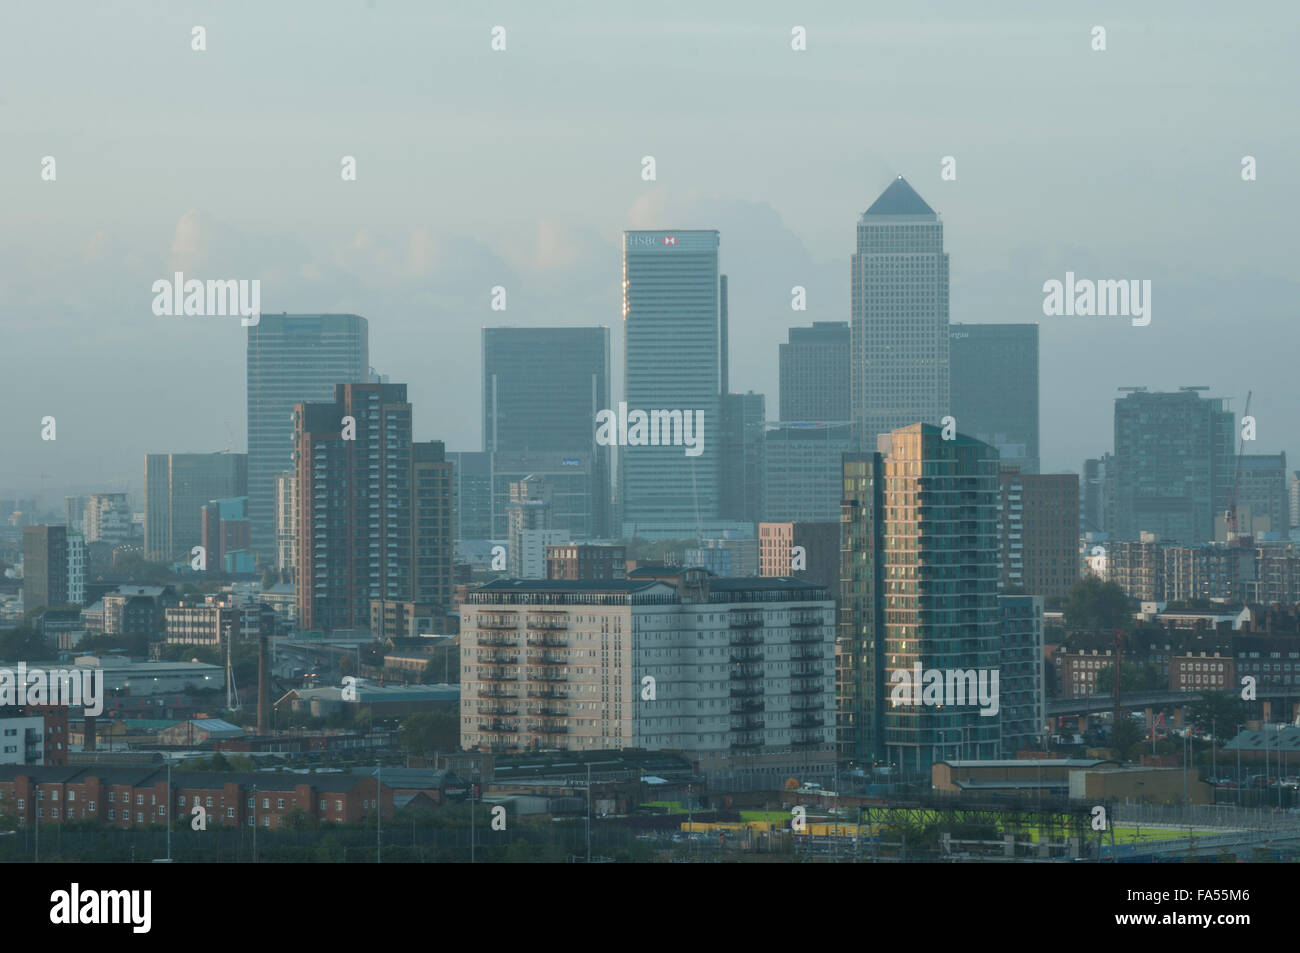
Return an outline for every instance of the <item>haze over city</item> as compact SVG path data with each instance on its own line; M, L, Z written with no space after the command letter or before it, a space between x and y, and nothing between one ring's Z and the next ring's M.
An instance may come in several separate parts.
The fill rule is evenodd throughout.
M807 11L772 2L713 8L666 2L650 10L567 4L562 14L508 2L483 13L377 0L319 12L313 5L187 4L117 9L88 6L71 16L37 4L10 9L0 40L0 120L7 145L0 159L0 329L7 409L0 422L0 492L34 496L45 472L49 498L87 487L140 490L146 452L245 449L244 328L232 317L155 317L150 284L166 276L260 278L264 313L352 312L370 320L371 365L410 388L418 439L445 439L448 449L479 449L481 325L610 325L614 394L621 394L620 237L624 229L699 225L720 230L720 269L730 277L731 389L768 394L768 418L777 420L777 348L790 325L849 320L849 263L858 215L901 173L941 216L951 265L952 322L1041 322L1042 471L1070 471L1112 447L1116 387L1204 385L1238 411L1252 389L1260 453L1300 447L1300 425L1288 401L1297 291L1290 210L1296 206L1294 96L1296 31L1206 3L1100 4L1064 12L1016 2L977 12L962 4L826 5ZM1153 316L1146 328L1113 317L1044 317L1042 283L1066 275L1151 280ZM495 57L484 37L494 22L509 24L509 55ZM209 42L201 56L178 40L203 23ZM807 28L807 51L790 55L793 22ZM1104 54L1088 48L1093 23L1109 30ZM40 441L43 416L58 418L58 441ZM356 157L356 181L340 181L340 157ZM807 311L789 309L794 285L807 288ZM509 290L505 312L490 310L493 286ZM57 158L57 180L41 180L42 157ZM1242 180L1242 157L1257 159L1257 180ZM956 179L940 179L942 157L956 158ZM645 155L656 157L656 181L640 177Z

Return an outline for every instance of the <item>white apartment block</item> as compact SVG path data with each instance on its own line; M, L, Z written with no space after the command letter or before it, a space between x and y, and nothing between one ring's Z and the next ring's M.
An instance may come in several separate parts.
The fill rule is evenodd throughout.
M87 542L99 542L120 543L130 540L133 528L133 514L125 493L93 493L88 496L84 514L83 531Z
M563 581L504 579L470 590L462 607L461 747L500 751L555 748L575 750L634 748L696 752L702 755L831 752L835 730L834 603L820 587L787 578L717 578L700 569L635 572L626 580Z
M294 471L284 471L276 476L276 569L291 580L297 564L298 521L296 499L296 480Z
M82 533L69 531L67 537L67 603L81 606L85 599L85 584L87 552L86 547L86 540Z

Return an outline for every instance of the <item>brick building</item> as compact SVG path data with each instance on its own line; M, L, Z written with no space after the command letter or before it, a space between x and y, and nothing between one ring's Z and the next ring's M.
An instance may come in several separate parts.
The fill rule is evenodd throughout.
M196 804L206 810L208 825L282 827L289 812L299 809L321 823L357 823L374 811L381 800L385 819L393 814L393 788L368 775L291 775L214 772L172 772L169 793L166 766L148 765L48 767L0 766L0 814L14 815L21 825L94 819L123 829L167 822L169 802L176 804L176 813L188 815Z

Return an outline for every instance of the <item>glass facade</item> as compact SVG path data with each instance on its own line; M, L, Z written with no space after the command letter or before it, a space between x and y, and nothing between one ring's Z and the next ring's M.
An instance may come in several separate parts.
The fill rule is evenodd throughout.
M915 424L882 437L878 454L845 454L842 523L842 596L839 673L842 754L855 760L886 760L908 771L925 771L933 761L964 752L966 757L994 758L999 750L999 718L982 715L977 705L901 703L894 698L895 673L971 671L990 673L999 669L998 550L997 504L998 462L995 448L961 435L943 441L939 426Z
M859 424L863 449L873 448L876 436L919 421L938 425L949 408L949 261L943 249L943 226L938 216L900 175L858 220L856 252L851 263L851 396L854 421Z
M263 314L259 323L248 328L247 359L247 414L249 515L252 547L261 562L272 561L276 554L276 475L290 468L294 434L293 411L296 403L331 401L337 383L365 382L369 379L368 322L364 317L343 314L291 315Z
M627 411L678 410L703 412L703 453L688 457L683 446L620 446L623 535L629 537L656 524L713 519L719 516L719 417L721 378L720 361L719 238L717 230L686 230L678 231L625 231L622 278Z
M1040 471L1039 448L1039 328L1037 324L952 324L950 332L950 411L956 420L958 430L998 449L1003 463L1018 465L1022 473L1036 474Z

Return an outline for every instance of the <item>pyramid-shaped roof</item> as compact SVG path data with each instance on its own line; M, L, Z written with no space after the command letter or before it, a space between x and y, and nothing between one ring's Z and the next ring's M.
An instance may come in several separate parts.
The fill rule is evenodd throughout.
M865 213L865 215L936 215L934 211L919 195L900 174L881 194Z

